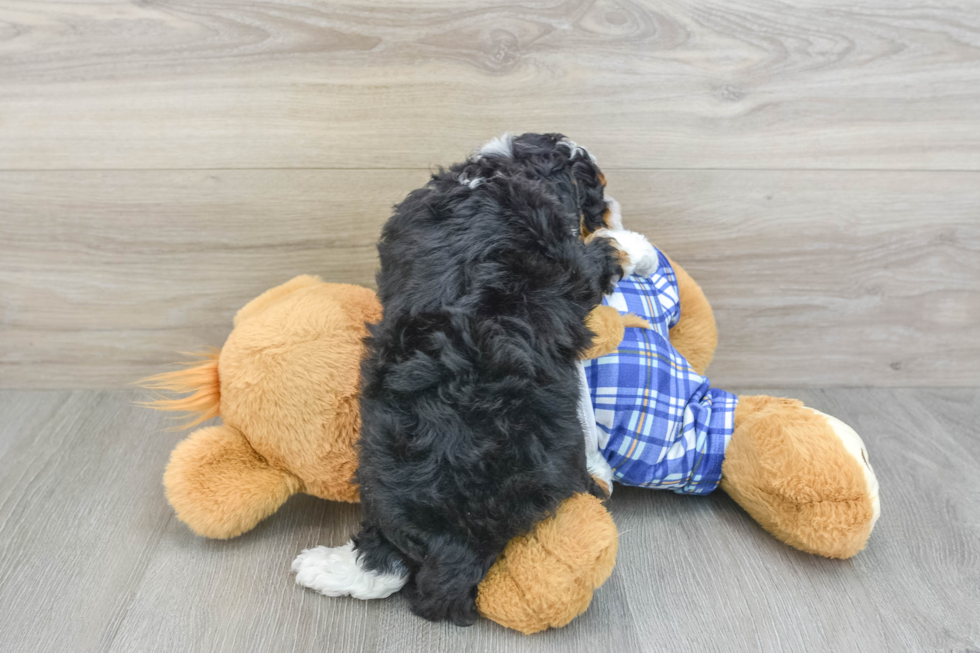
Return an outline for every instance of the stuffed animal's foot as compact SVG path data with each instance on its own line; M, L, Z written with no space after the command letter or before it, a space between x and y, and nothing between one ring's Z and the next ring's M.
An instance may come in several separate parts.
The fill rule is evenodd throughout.
M349 596L363 600L385 598L400 590L408 580L408 574L383 573L362 568L353 541L348 541L345 545L333 548L321 546L305 550L295 558L292 564L292 570L296 573L295 582L327 596Z
M588 608L595 589L602 585L612 572L618 548L618 533L611 517L599 500L590 495L580 494L565 501L553 516L539 523L531 533L513 539L479 586L477 605L482 615L504 626L527 634L565 625Z
M598 305L586 316L586 326L595 334L591 347L581 354L580 358L585 361L610 354L618 349L625 334L625 328L630 327L653 329L648 321L632 313L620 314L618 310L608 305Z
M834 558L849 558L863 548L879 515L878 485L862 441L855 431L839 420L807 407L797 400L760 396L740 397L735 417L735 428L724 462L721 487L766 529L781 540L804 551Z
M302 483L290 473L271 467L249 444L241 432L227 425L201 428L179 444L173 451L164 476L166 494L179 519L185 523L198 535L221 539L231 538L248 531L279 508L287 498L301 489Z

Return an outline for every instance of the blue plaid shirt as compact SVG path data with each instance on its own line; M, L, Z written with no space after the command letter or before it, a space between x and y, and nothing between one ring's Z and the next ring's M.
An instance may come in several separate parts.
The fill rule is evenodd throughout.
M737 396L711 387L708 379L696 373L683 356L670 344L669 330L680 318L679 290L674 270L665 256L659 252L659 268L648 278L633 276L623 280L603 302L624 313L630 312L647 319L654 329L628 328L617 352L583 363L598 429L599 449L613 470L615 480L626 485L671 489L683 494L707 494L716 488L721 478L721 465L732 433Z

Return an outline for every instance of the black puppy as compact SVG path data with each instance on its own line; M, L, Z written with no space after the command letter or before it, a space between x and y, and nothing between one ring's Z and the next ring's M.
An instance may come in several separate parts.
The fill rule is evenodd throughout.
M604 496L587 472L582 427L577 418L579 395L577 360L592 340L584 319L623 274L620 252L608 238L584 236L607 226L609 214L603 195L604 180L591 155L559 134L528 134L493 140L467 161L435 173L426 186L409 194L385 226L378 246L381 266L377 278L384 319L373 329L362 371L362 432L358 475L364 518L362 531L345 547L306 550L294 563L298 582L327 594L379 599L405 587L413 611L424 618L468 625L475 621L477 587L510 538L529 530L567 498L582 491Z

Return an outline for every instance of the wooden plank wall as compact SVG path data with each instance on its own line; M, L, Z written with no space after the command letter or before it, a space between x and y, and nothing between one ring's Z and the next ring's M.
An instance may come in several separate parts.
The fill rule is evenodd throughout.
M979 385L980 367L980 2L633 2L614 0L355 2L200 0L48 3L17 0L0 4L0 388L120 387L180 357L173 352L222 343L235 310L256 294L301 272L371 286L375 262L373 242L392 205L424 181L431 167L460 159L476 145L501 131L562 131L595 152L631 227L642 230L701 281L717 313L722 338L711 376L720 385Z

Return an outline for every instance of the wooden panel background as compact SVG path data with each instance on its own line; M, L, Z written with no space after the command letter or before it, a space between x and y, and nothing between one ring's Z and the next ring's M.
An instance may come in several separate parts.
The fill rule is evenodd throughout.
M631 226L644 231L699 279L716 307L723 338L711 375L720 385L980 385L980 37L980 2L632 2L621 0L486 2L352 2L199 0L47 3L13 0L0 5L0 388L119 387L175 359L175 351L222 343L234 311L254 295L301 272L371 285L375 261L372 243L392 204L423 182L430 167L458 160L487 137L506 130L562 130L597 153Z

